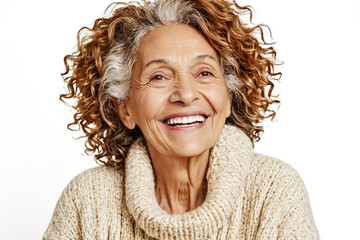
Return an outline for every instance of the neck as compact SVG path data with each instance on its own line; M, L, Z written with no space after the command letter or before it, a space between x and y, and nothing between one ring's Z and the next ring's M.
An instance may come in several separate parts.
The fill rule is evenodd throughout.
M149 150L156 177L156 190L155 188L156 197L160 207L169 214L183 214L186 212L194 210L204 202L206 195L206 182L205 175L208 163L209 154L209 150L195 157L165 157L157 154L149 148Z

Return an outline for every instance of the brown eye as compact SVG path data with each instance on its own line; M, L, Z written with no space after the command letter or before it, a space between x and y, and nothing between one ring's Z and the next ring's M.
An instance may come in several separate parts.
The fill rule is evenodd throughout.
M164 77L160 75L156 75L152 77L151 80L165 80L165 77Z
M204 77L215 76L210 72L208 71L204 71L202 72L197 76Z

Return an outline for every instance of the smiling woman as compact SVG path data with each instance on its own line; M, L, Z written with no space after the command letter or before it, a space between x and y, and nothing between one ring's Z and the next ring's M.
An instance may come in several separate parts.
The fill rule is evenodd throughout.
M203 192L198 190L202 185L211 147L215 144L227 118L230 114L231 97L224 79L216 52L199 32L184 24L170 24L156 29L144 37L140 46L133 69L132 82L128 99L117 104L117 110L122 121L127 128L132 129L138 126L145 138L158 180L157 185L157 197L161 207L171 214L182 214L201 205L205 198ZM198 169L193 173L200 176L177 177L177 173L188 171L187 165L191 165ZM186 197L186 201L177 200L178 188L185 193L181 198ZM188 188L187 178L194 179ZM176 201L164 201L164 199L172 199ZM175 161L178 167L173 169ZM187 184L178 184L182 181Z
M151 156L156 156L153 160L162 162L169 158L202 156L207 161L209 150L215 143L224 125L226 119L230 114L230 106L231 98L223 76L216 52L199 32L184 24L173 24L157 28L143 38L133 69L132 82L128 99L119 103L117 108L120 118L127 128L132 129L138 125L145 138ZM190 139L193 144L188 144Z
M114 3L111 17L96 20L92 29L84 28L79 34L78 51L65 57L66 70L65 74L69 92L60 96L63 100L74 97L77 101L73 125L80 125L87 138L87 151L96 153L94 158L105 165L87 171L74 178L64 191L55 209L52 219L43 239L318 239L318 233L312 216L310 204L304 184L294 169L279 160L254 153L252 148L263 129L260 123L264 118L276 116L268 107L279 100L272 96L273 82L280 73L274 72L275 50L263 41L261 26L246 25L240 17L252 11L247 7L241 7L234 2L200 0L190 1L159 0L154 2L128 3ZM260 32L260 40L255 37Z

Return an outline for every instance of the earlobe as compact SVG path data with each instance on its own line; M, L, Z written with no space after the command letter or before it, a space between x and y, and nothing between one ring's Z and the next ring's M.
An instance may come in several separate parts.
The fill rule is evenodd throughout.
M128 105L127 101L120 101L117 99L113 99L113 104L114 102L115 109L119 116L123 124L129 129L134 129L136 125L136 124L128 110Z

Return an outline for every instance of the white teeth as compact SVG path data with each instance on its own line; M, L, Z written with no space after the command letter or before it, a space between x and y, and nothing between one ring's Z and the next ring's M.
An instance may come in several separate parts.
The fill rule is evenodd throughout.
M190 116L189 118L189 122L195 122L196 121L196 117Z
M166 123L170 125L179 124L190 124L196 122L203 122L205 119L205 117L201 115L194 115L196 116L179 117L178 117L167 119Z

